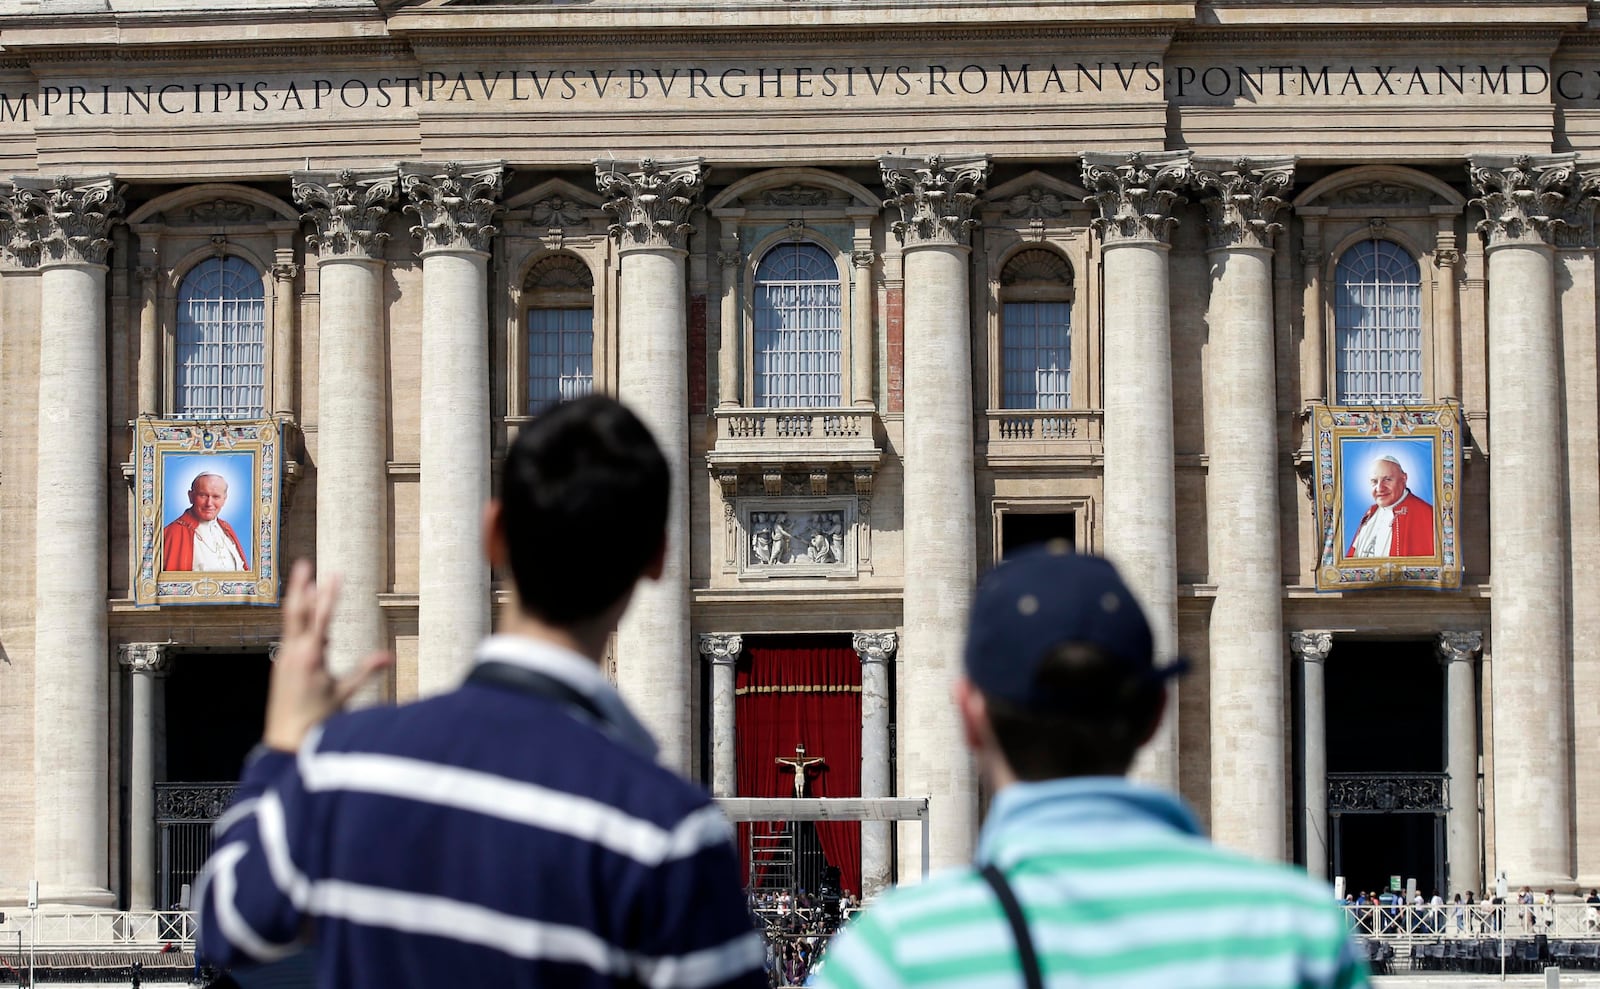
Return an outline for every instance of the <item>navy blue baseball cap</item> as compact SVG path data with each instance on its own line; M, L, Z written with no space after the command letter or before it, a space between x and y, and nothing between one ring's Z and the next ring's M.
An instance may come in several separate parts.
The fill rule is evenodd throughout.
M1181 658L1157 667L1152 632L1140 606L1111 563L1100 557L1076 553L1064 540L1055 540L1012 554L979 580L972 607L964 661L967 678L985 695L1033 711L1062 711L1097 703L1094 697L1054 697L1036 687L1036 673L1042 661L1060 646L1073 642L1093 646L1126 664L1128 680L1153 684L1186 671L1189 663Z

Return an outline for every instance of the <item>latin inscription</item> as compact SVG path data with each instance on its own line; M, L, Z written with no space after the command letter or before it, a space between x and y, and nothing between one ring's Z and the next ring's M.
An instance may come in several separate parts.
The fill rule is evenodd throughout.
M782 101L813 101L854 105L888 103L974 105L1024 101L1143 102L1228 106L1243 103L1306 101L1430 101L1441 104L1495 102L1543 97L1563 104L1600 104L1600 68L1554 68L1539 64L1418 63L1208 64L1146 60L1079 61L1030 59L1010 62L663 66L565 66L421 71L411 74L74 82L0 88L0 124L92 117L159 118L226 115L392 113L441 107L494 111L641 103L683 109Z

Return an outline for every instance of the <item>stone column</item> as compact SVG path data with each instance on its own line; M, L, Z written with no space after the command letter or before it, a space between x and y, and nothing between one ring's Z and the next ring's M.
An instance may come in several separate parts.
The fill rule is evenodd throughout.
M316 230L307 240L317 247L320 288L318 376L316 561L320 575L342 574L343 590L330 627L329 665L338 675L353 671L369 653L388 648L389 638L378 595L388 591L388 523L386 326L383 267L384 225L396 196L397 174L392 170L330 174L294 173L292 195ZM362 700L374 701L379 692L369 688Z
M1273 236L1282 229L1274 217L1288 206L1278 195L1292 185L1292 159L1194 161L1196 185L1207 193L1212 275L1208 322L1206 446L1209 454L1208 522L1210 574L1217 589L1210 621L1212 800L1211 826L1218 843L1269 858L1283 858L1287 852L1284 699L1284 639L1281 607L1282 577L1277 489L1279 470L1273 306Z
M723 217L719 210L721 232L720 247L716 257L720 272L720 291L718 366L718 408L736 408L743 404L743 330L739 300L744 258L739 245L737 221L734 217ZM743 210L732 211L742 216Z
M1303 790L1305 853L1307 873L1318 878L1328 878L1329 850L1327 802L1327 739L1325 674L1324 665L1332 645L1332 634L1325 631L1298 631L1290 633L1291 651L1300 661L1303 703L1302 719L1303 733Z
M873 395L876 363L873 336L875 301L872 284L872 272L878 256L869 249L858 248L852 251L851 257L854 270L851 329L851 386L852 406L869 410L875 406ZM865 240L858 230L857 243Z
M1460 261L1460 253L1456 246L1455 214L1439 217L1439 227L1433 261L1438 271L1433 332L1430 338L1433 343L1438 397L1445 402L1456 403L1460 397L1458 306L1456 277Z
M862 662L861 691L861 796L871 798L891 797L890 765L891 761L889 731L890 721L889 666L898 644L896 632L855 632L852 643ZM877 895L892 884L890 853L890 824L886 821L865 821L862 825L861 847L862 889L857 892L864 898Z
M294 385L295 379L295 326L298 309L295 285L300 267L292 261L292 250L279 251L271 272L275 282L272 387L272 414L283 419L293 418L295 405Z
M1177 589L1174 427L1168 269L1169 235L1176 222L1171 213L1189 176L1189 152L1122 155L1085 153L1082 175L1098 213L1092 224L1100 235L1104 284L1104 483L1105 550L1144 607L1153 632L1158 663L1177 654ZM1172 790L1178 789L1177 704L1174 696L1155 738L1141 750L1131 773L1136 779Z
M1552 239L1574 201L1590 193L1578 187L1574 154L1473 158L1469 173L1479 197L1472 202L1486 215L1476 228L1486 236L1489 277L1488 336L1489 469L1492 595L1495 828L1495 860L1513 885L1556 886L1572 883L1572 803L1568 773L1551 770L1551 760L1568 749L1570 651L1566 639L1565 582L1558 564L1565 554L1559 334Z
M735 667L742 648L742 636L738 634L702 634L699 638L699 652L711 668L712 790L714 797L738 796L737 773Z
M1455 890L1482 889L1478 803L1478 716L1476 660L1482 646L1482 631L1444 631L1439 634L1438 654L1446 669L1447 720L1446 725L1449 812L1447 822L1448 885Z
M35 868L44 902L110 907L107 844L109 829L109 677L107 613L108 573L106 538L108 532L106 318L106 263L109 227L124 205L119 184L109 177L79 180L16 179L13 197L37 240L41 284L37 421L34 691Z
M1303 345L1303 374L1301 390L1303 408L1324 403L1329 395L1326 365L1328 346L1324 328L1323 268L1325 261L1321 241L1320 216L1304 216L1299 260L1302 268Z
M457 687L469 667L477 644L491 630L490 571L481 547L481 512L490 495L490 386L487 303L489 250L497 229L492 224L506 175L502 162L467 165L402 165L400 182L409 201L404 210L419 219L410 232L421 241L423 269L421 426L418 647L418 693L424 697Z
M901 795L930 797L932 867L970 862L977 826L976 774L948 691L960 672L960 649L976 571L974 455L968 236L978 195L984 187L991 164L986 155L879 158L887 202L901 215L891 226L902 244L904 276L904 395L904 547L906 566L903 600L903 658L899 683ZM906 828L900 847L902 878L920 875L920 829Z
M693 746L690 730L691 666L689 620L689 424L687 319L685 265L692 218L706 171L701 159L661 160L644 159L638 162L608 161L596 162L597 187L607 199L605 208L619 217L609 230L620 251L619 324L619 396L644 420L663 450L672 473L665 565L660 581L642 583L618 631L618 668L621 693L661 745L661 763L684 774L691 773Z
M154 764L155 734L153 693L154 681L166 673L169 646L165 643L129 643L119 649L119 660L130 676L129 749L129 908L135 912L156 909L154 894L155 852Z
M159 255L155 246L141 248L137 273L139 289L139 347L137 361L137 415L158 415L164 411L161 390L163 355L159 318L159 292L160 270L158 266ZM152 232L139 234L141 241L154 244L158 235Z

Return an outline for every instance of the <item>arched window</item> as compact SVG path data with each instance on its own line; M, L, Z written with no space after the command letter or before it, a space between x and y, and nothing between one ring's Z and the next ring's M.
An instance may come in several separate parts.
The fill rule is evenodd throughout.
M236 256L209 258L189 271L178 288L174 410L178 417L200 419L249 419L264 416L264 285L261 272L250 263Z
M1405 249L1388 240L1374 239L1354 245L1341 256L1335 271L1336 398L1341 405L1377 405L1422 402L1421 272L1418 263Z
M786 243L769 250L761 259L754 276L754 402L757 407L793 408L804 407L835 407L842 403L841 352L841 282L833 255L813 243Z
M1001 273L1001 407L1007 409L1065 409L1070 407L1072 271L1065 258L1046 248L1031 248L1020 252L1010 259Z
M594 374L593 277L587 265L577 257L555 253L534 264L524 284L527 311L528 395L527 410L531 415L559 401L587 395L592 391Z

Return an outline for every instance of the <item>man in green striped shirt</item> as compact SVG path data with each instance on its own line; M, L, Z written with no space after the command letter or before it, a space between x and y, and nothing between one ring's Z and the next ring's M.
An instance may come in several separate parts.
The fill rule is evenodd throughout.
M1167 698L1166 680L1187 664L1156 666L1151 631L1136 601L1108 562L1054 543L1015 555L980 580L973 606L963 677L955 690L968 744L994 797L972 868L942 874L921 885L896 889L868 908L834 942L811 984L832 989L891 989L898 986L1013 987L1021 985L1245 989L1360 987L1369 983L1330 888L1290 868L1222 851L1205 839L1191 811L1175 796L1124 779L1137 749L1153 737Z

